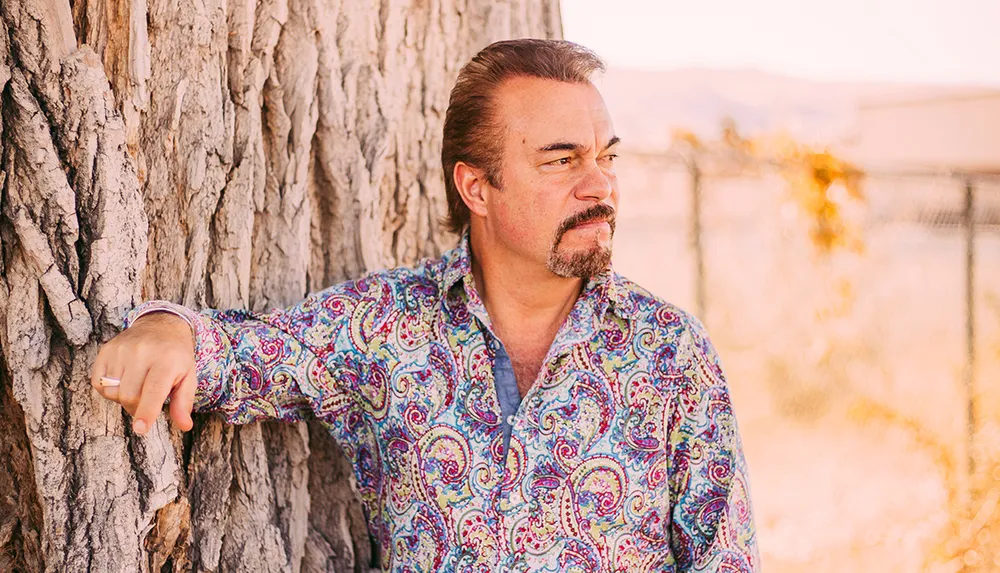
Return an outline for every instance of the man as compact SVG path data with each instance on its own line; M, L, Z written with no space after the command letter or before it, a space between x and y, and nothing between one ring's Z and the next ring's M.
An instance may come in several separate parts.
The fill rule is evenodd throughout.
M126 330L102 348L93 370L94 388L130 411L136 432L145 433L170 395L170 415L183 430L192 428L191 409L220 411L231 424L269 418L296 420L310 412L329 429L353 464L370 528L382 546L386 571L756 571L758 560L745 465L728 391L713 348L698 321L613 272L609 267L618 196L614 162L618 140L601 96L589 79L604 63L587 49L564 41L520 40L489 45L464 67L453 90L445 122L442 154L451 228L462 235L458 248L414 268L383 271L315 293L293 308L265 313L190 310L163 302L146 303L129 314Z

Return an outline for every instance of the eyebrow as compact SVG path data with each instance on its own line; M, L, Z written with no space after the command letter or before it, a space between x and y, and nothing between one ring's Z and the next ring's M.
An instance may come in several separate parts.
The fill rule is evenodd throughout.
M578 151L584 148L584 146L577 143L562 141L549 144L538 149L539 152L564 151ZM614 135L607 143L602 151L606 150L616 144L620 142L620 138Z

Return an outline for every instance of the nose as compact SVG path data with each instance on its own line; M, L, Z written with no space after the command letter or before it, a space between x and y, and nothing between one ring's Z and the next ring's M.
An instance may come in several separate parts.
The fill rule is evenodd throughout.
M576 187L575 192L576 197L580 200L602 202L606 200L614 191L614 186L616 183L616 179L613 169L605 168L595 161L590 163L586 171L582 176Z

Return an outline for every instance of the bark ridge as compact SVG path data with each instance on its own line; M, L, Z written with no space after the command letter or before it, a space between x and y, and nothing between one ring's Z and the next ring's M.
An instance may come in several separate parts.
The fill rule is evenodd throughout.
M76 0L4 0L0 5L0 499L0 569L23 571L366 571L376 561L345 459L322 429L311 424L260 423L234 429L207 415L185 436L161 418L146 438L131 434L127 413L91 392L87 376L99 345L117 333L124 313L143 299L162 298L197 307L262 309L297 302L308 292L381 267L408 264L440 252L454 243L440 224L445 208L439 160L441 130L449 91L460 66L489 41L519 36L561 36L558 0Z

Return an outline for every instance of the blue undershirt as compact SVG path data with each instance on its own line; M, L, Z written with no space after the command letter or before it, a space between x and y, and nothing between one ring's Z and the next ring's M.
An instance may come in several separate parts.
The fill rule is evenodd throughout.
M494 373L495 385L501 411L501 421L503 433L504 456L505 460L508 452L514 416L519 406L521 399L511 361L502 343L498 340L494 340L495 359L494 366Z

